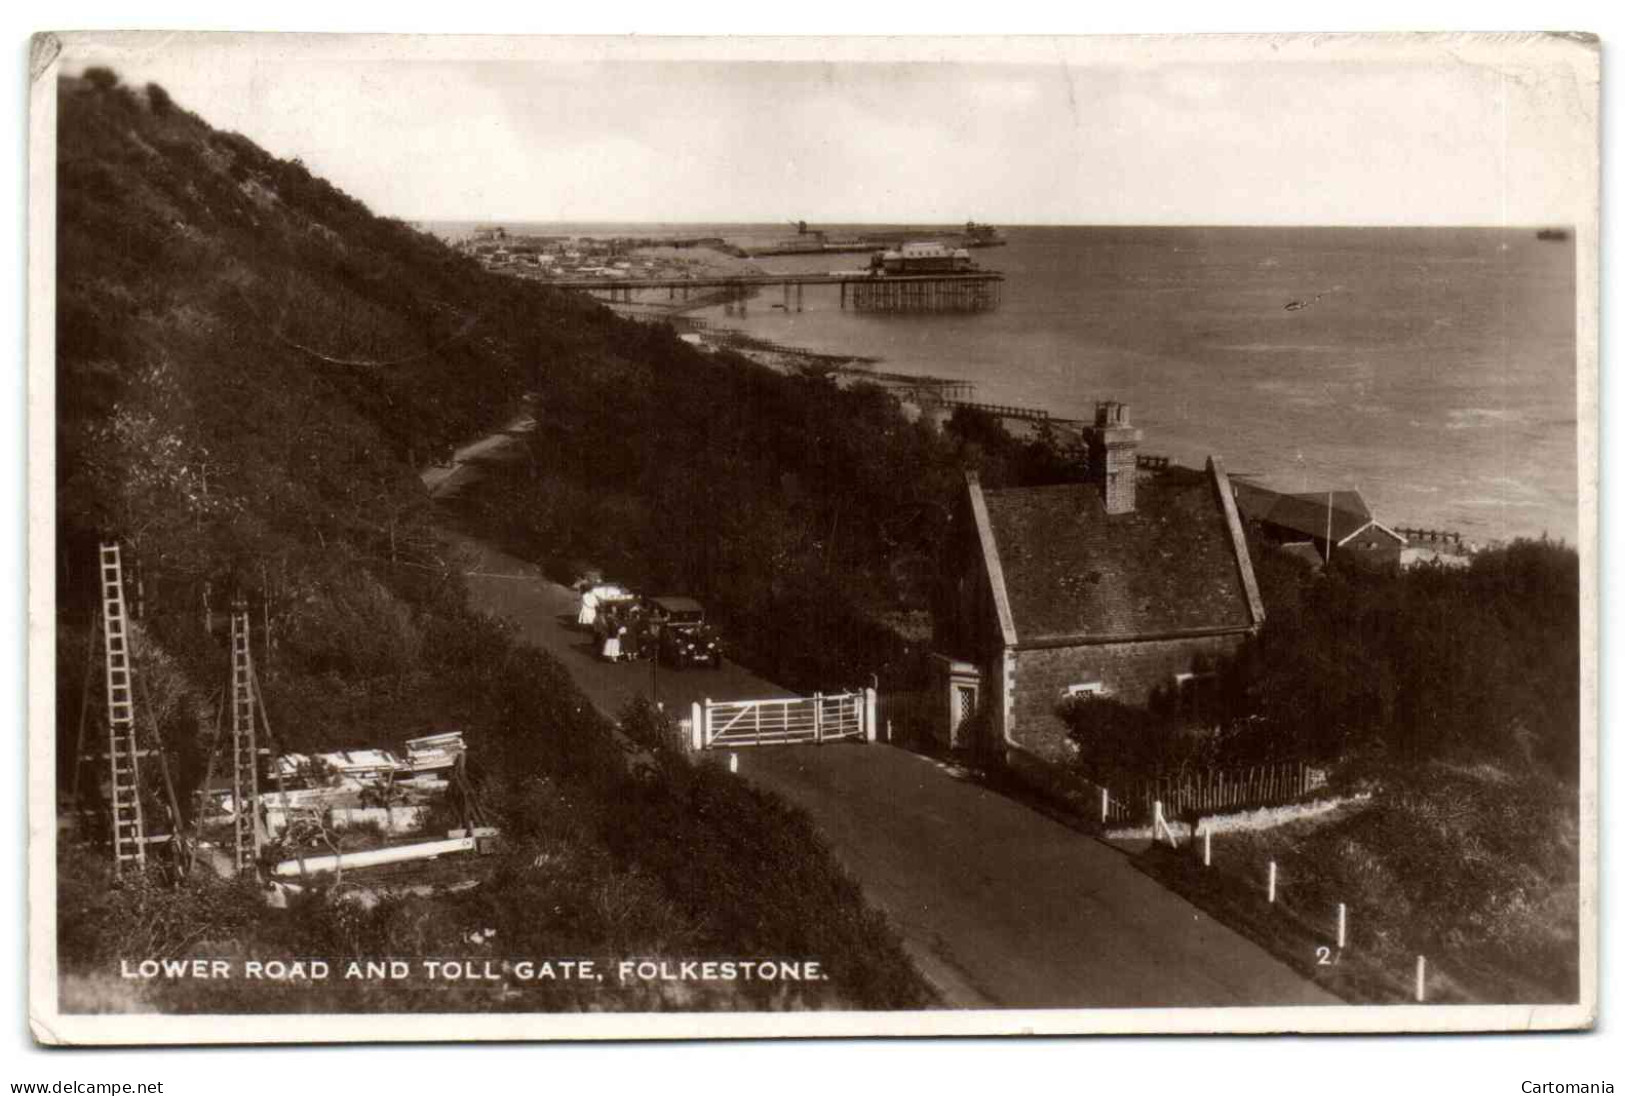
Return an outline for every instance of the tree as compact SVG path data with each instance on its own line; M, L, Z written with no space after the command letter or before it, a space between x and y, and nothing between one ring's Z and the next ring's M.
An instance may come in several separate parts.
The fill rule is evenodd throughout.
M165 89L156 83L149 82L146 86L146 90L149 106L153 113L157 115L166 115L170 113L174 106L172 99Z

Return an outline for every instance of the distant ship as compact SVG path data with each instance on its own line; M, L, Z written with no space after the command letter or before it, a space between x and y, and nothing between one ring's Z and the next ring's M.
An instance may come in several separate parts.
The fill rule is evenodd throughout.
M750 247L747 252L753 256L773 256L816 253L854 253L896 248L910 238L921 235L920 230L882 231L851 237L831 238L824 231L810 228L805 221L792 222L797 231L795 236L775 240ZM962 232L932 235L932 242L948 248L980 248L1004 246L1008 243L994 226L966 221Z
M960 246L972 248L983 247L1004 246L1007 242L992 225L978 224L973 220L966 223L963 237L960 242Z
M1565 241L1570 238L1570 234L1568 230L1561 228L1544 228L1537 231L1536 235L1537 239L1544 241Z

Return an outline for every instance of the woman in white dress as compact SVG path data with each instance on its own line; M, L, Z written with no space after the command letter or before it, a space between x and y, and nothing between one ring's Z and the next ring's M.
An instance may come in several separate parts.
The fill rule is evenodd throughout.
M616 630L610 633L604 642L603 656L607 661L616 662L621 658L622 639L626 633L626 626L621 626Z
M597 596L590 587L581 596L581 603L577 622L579 626L591 628L596 621L598 600Z

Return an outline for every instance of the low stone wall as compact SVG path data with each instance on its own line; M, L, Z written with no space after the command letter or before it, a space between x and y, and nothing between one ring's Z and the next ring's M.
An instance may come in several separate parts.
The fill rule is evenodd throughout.
M1344 806L1369 801L1370 792L1353 795L1318 799L1308 802L1261 808L1202 818L1198 833L1210 831L1216 834L1266 830L1297 821L1325 814ZM1157 839L1151 825L1110 829L1103 836L1109 840L1132 840ZM1179 841L1192 839L1192 827L1187 823L1175 820L1166 820L1167 827Z

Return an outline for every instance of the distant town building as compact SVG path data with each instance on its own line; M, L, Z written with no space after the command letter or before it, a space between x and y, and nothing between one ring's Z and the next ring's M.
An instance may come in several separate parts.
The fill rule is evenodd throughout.
M1131 426L1127 406L1109 402L1097 406L1095 421L1086 431L1090 470L1086 483L986 491L970 473L957 522L956 565L941 617L946 623L938 637L939 697L946 704L946 743L1010 763L1062 764L1072 754L1061 706L1088 696L1144 705L1154 692L1189 688L1263 623L1264 613L1228 477L1218 460L1210 458L1204 471L1176 466L1137 468L1138 430Z
M1402 568L1431 565L1454 569L1471 567L1473 560L1472 552L1458 551L1451 551L1435 547L1425 547L1413 546L1402 549L1399 555L1399 563Z

